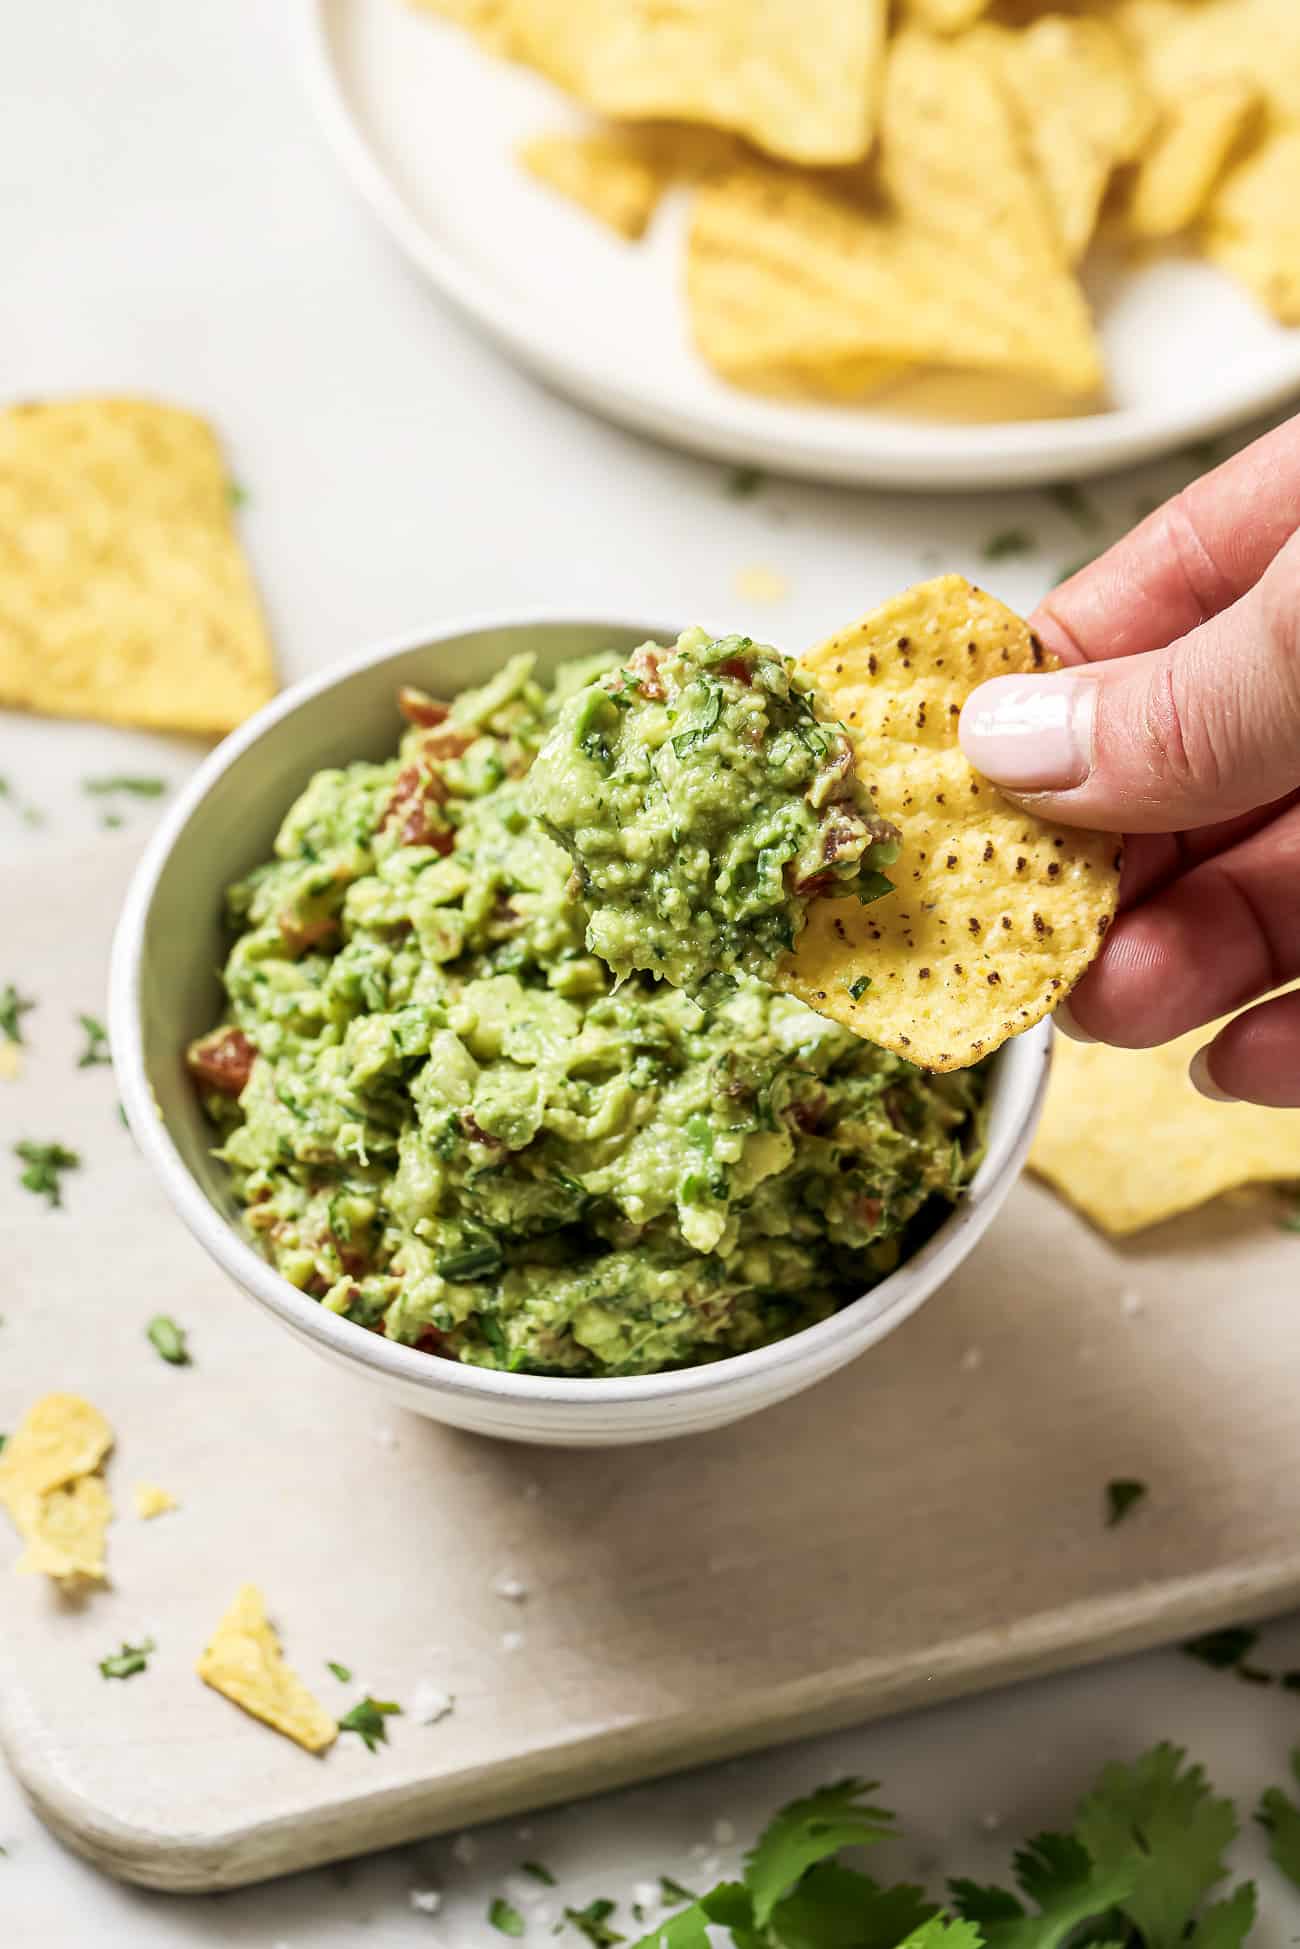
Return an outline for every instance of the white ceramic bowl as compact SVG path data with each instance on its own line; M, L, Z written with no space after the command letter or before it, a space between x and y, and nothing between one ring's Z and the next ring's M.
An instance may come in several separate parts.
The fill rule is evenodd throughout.
M1050 1046L1047 1024L1008 1044L995 1061L988 1151L966 1198L918 1252L875 1288L831 1317L777 1344L694 1369L627 1379L545 1378L489 1371L453 1363L386 1340L327 1311L287 1282L248 1242L183 1060L185 1045L219 1018L224 887L268 855L283 813L314 771L392 752L400 729L395 687L410 682L444 695L485 680L511 653L534 650L543 676L564 658L674 634L657 624L490 616L455 623L379 648L287 691L225 741L202 765L160 826L132 881L114 944L111 983L111 1040L121 1093L133 1133L181 1218L232 1280L303 1342L418 1413L486 1434L545 1444L602 1446L682 1435L725 1424L796 1393L852 1360L906 1319L964 1260L1004 1201L1023 1163L1045 1088Z

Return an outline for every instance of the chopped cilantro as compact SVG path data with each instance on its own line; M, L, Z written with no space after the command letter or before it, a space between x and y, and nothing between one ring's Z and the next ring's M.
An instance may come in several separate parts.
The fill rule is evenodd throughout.
M86 1014L78 1014L78 1020L86 1036L86 1045L78 1057L77 1067L81 1068L110 1063L111 1058L106 1027L96 1018Z
M88 795L99 796L122 793L144 798L155 798L163 796L167 789L167 781L160 776L119 774L83 779L83 789Z
M1182 1649L1185 1654L1215 1669L1231 1669L1247 1658L1258 1642L1259 1634L1257 1630L1242 1626L1229 1626L1203 1634L1183 1644Z
M237 480L231 479L227 483L227 494L230 506L237 509L244 507L247 503L249 498L247 490Z
M546 1886L554 1887L557 1883L554 1875L544 1864L531 1860L521 1863L521 1872Z
M0 775L0 798L11 803L22 823L30 827L38 826L44 823L44 814L35 806L19 801L8 779Z
M1077 483L1061 482L1049 486L1046 490L1048 497L1056 507L1081 529L1095 531L1101 526L1101 516L1095 505Z
M444 1254L436 1262L436 1269L440 1276L454 1283L470 1281L494 1276L501 1270L503 1259L500 1247L494 1240L485 1240L470 1245L459 1251Z
M660 1875L659 1882L661 1902L667 1907L698 1900L697 1894L670 1876Z
M119 1652L111 1654L100 1661L98 1667L102 1676L107 1679L125 1679L147 1669L149 1655L156 1648L152 1638L144 1638L138 1646L124 1642Z
M161 1358L171 1365L181 1366L192 1364L186 1342L186 1331L168 1316L157 1315L150 1320L146 1329L147 1337Z
M518 1909L500 1896L493 1898L488 1910L488 1919L493 1927L505 1935L518 1938L524 1934L525 1926L523 1918Z
M1016 528L999 531L987 541L981 551L984 561L993 562L1033 552L1037 545L1035 540L1026 530Z
M3 1453L8 1438L7 1434L0 1433L0 1453Z
M625 1941L625 1936L608 1926L607 1918L614 1913L616 1903L606 1898L597 1898L580 1910L565 1906L564 1918L585 1937L594 1949L611 1949L611 1946Z
M1300 1808L1278 1788L1271 1788L1264 1793L1255 1817L1269 1834L1269 1857L1296 1887L1300 1889ZM1296 1782L1300 1785L1300 1746L1291 1753L1291 1769Z
M13 1145L13 1151L26 1167L20 1174L19 1181L23 1187L36 1195L44 1195L51 1208L62 1205L61 1172L80 1166L80 1155L57 1142L44 1143L24 1140Z
M1148 1494L1148 1487L1144 1482L1134 1479L1114 1479L1106 1484L1107 1527L1114 1527L1121 1523L1125 1518Z
M333 1660L326 1660L327 1668L340 1683L350 1683L353 1675L351 1670L346 1666Z
M852 889L860 904L869 904L894 890L894 883L884 873L874 869L863 869L852 883Z
M868 990L872 986L871 977L863 975L858 977L848 985L847 991L853 1000L859 1000Z
M402 1709L396 1702L375 1700L367 1695L338 1720L339 1731L357 1733L371 1753L375 1752L379 1744L387 1741L386 1717L400 1714Z
M6 983L0 990L0 1036L13 1044L22 1044L25 1039L22 1032L21 1017L36 1006L34 999L21 996L13 983Z
M744 499L751 498L765 485L766 477L758 467L750 465L740 465L733 468L726 477L725 485L727 494L733 499Z

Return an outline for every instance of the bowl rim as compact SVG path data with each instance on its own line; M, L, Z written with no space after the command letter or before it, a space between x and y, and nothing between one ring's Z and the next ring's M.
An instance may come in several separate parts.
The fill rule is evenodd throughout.
M431 1358L427 1353L357 1327L292 1286L210 1202L183 1158L161 1115L145 1068L141 1000L146 929L157 887L170 858L210 791L245 755L306 703L426 647L433 650L484 632L559 627L674 638L677 628L621 617L585 617L546 608L473 612L443 620L428 629L402 632L287 687L218 744L183 787L155 829L132 875L114 936L109 975L109 1025L114 1068L129 1127L177 1215L220 1267L286 1325L316 1342L323 1350L428 1392L582 1409L705 1395L753 1383L781 1369L785 1375L842 1363L909 1317L982 1236L1023 1163L1045 1093L1050 1056L1050 1016L1001 1047L995 1060L1025 1071L1014 1079L1021 1102L983 1158L969 1192L922 1246L881 1282L821 1321L767 1345L707 1363L655 1374L611 1377L525 1375Z

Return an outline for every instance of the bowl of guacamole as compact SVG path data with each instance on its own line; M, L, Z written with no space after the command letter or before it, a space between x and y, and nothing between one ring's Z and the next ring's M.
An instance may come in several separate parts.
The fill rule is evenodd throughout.
M843 782L833 731L788 687L778 652L738 640L624 624L510 621L445 630L373 654L284 695L218 748L173 810L138 871L114 952L114 1042L130 1122L186 1221L237 1281L301 1337L436 1417L522 1439L593 1442L647 1439L734 1419L839 1367L905 1317L970 1249L1019 1169L1045 1072L1046 1037L1030 1034L978 1069L929 1075L767 986L762 956L790 923L792 890L871 898L895 839ZM627 913L555 837L545 807L580 781L544 777L538 754L584 741L608 771L630 672L657 672L681 655L681 716L660 765L687 782L632 891L657 906L658 960L628 943ZM680 894L671 869L730 820L732 871L724 904L664 927ZM753 808L746 755L762 747L764 764L784 766L781 800L740 819L719 806ZM742 775L721 802L703 783L732 761ZM628 848L607 846L611 875Z

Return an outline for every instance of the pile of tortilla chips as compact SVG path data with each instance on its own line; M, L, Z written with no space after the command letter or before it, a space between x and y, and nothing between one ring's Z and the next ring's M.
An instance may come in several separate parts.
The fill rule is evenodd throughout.
M233 529L231 483L212 429L192 414L148 401L125 398L83 398L15 406L0 413L0 703L62 716L201 733L224 733L269 699L275 689L270 649L253 583Z
M105 1543L107 1527L113 1513L108 1491L99 1470L113 1444L113 1431L101 1413L81 1397L53 1392L37 1401L9 1437L0 1456L0 1499L28 1547L16 1566L20 1572L48 1575L66 1589L106 1579Z
M902 376L939 369L1034 385L1037 410L1074 410L1094 404L1105 385L1102 358L1078 266L1098 236L1146 252L1171 240L1192 245L1246 285L1281 320L1300 323L1300 4L1295 0L796 0L697 0L662 10L639 0L414 0L474 32L491 52L536 68L605 122L525 144L523 166L629 240L641 236L670 185L693 183L684 287L697 349L723 377L753 390L852 401Z

